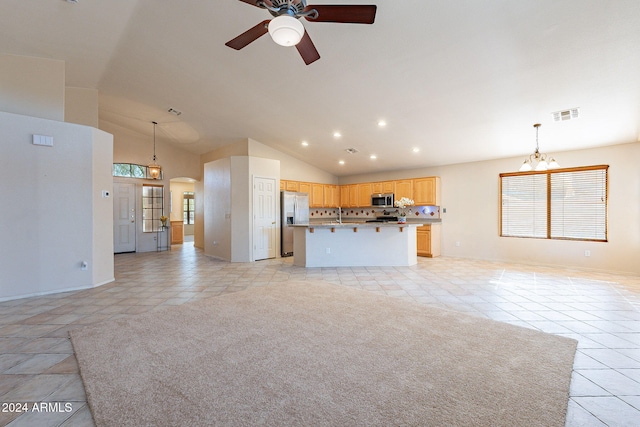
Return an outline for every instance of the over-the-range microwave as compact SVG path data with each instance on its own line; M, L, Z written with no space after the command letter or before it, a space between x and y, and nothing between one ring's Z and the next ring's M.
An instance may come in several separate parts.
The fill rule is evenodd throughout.
M372 194L371 199L371 206L376 207L390 208L394 207L394 194L390 193L386 194L376 193L377 194Z

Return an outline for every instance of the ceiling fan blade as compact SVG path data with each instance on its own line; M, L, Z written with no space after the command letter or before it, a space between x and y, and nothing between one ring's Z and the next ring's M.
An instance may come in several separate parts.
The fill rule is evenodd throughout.
M319 54L306 30L305 31L304 36L298 44L295 45L306 65L308 65L321 58Z
M317 12L317 16L315 19L311 17L306 17L307 21L316 22L353 23L366 24L374 24L377 7L376 5L309 5L304 9L304 13L315 9Z
M265 20L241 34L235 38L225 43L225 45L234 49L239 50L243 48L268 32L268 26L269 20Z
M257 4L261 1L259 0L239 0L241 1L248 4L258 7L259 7L263 8ZM273 7L271 0L262 0L265 4L271 7L272 5Z

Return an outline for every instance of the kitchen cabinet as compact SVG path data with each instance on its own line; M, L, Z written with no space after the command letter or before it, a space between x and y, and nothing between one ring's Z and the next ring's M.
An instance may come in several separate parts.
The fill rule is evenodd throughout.
M309 207L324 207L324 184L314 183L310 183L311 191L309 197Z
M358 203L354 206L361 207L367 207L371 206L371 196L373 192L371 183L360 183L362 184L357 184L358 188ZM353 207L353 200L352 205Z
M280 180L280 190L282 191L286 190L286 182L288 182L284 180Z
M372 193L380 193L385 194L394 193L394 182L392 181L383 181L381 182L373 182L372 185Z
M311 183L305 182L298 182L298 192L307 193L311 199Z
M413 192L413 180L409 179L407 180L400 180L394 181L394 196L395 200L399 200L403 197L406 197L412 200L414 195Z
M440 206L440 177L425 177L423 178L419 178L413 179L413 198L416 206Z
M286 181L286 191L291 191L298 192L299 190L299 182L297 181Z
M324 202L323 207L328 207L332 208L337 207L340 201L340 196L339 189L337 185L325 184L324 187Z
M359 200L358 195L358 186L357 184L353 184L348 186L349 188L349 206L352 207L357 207L358 205Z
M435 257L440 256L440 234L441 224L429 224L417 228L416 235L417 255L425 257Z
M349 207L350 207L349 192L349 186L347 185L343 185L339 187L339 195L340 197L339 202L339 206L344 208Z

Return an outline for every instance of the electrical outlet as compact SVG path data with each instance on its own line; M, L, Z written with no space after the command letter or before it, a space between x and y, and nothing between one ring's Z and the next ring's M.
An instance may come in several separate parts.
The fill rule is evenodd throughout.
M331 249L330 248L326 248L326 250L325 248L326 254L330 254L331 253Z
M586 257L590 257L591 255L590 250L585 250L584 252L584 256Z
M460 241L456 241L455 244L456 247L459 247L460 245Z

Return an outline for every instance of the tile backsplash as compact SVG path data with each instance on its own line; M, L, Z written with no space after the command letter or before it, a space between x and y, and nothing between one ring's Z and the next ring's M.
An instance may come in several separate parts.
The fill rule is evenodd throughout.
M352 220L365 219L374 219L380 216L398 216L398 208L370 208L342 208L342 218ZM422 219L420 218L440 219L440 206L415 206L411 208L407 218ZM323 220L338 218L338 208L309 208L310 220Z

